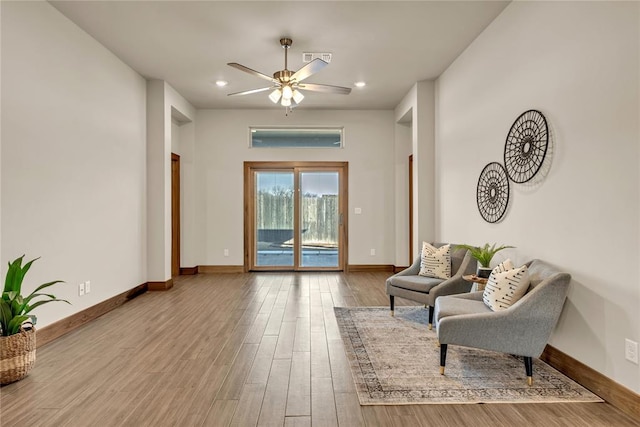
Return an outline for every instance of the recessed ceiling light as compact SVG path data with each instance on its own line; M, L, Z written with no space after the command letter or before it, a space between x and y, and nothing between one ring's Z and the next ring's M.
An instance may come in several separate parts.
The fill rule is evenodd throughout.
M222 80L218 80L214 83L219 87L223 87L227 85L229 83L226 81Z
M359 88L365 87L366 86L366 82L362 81L357 81L359 82L355 82L354 85Z

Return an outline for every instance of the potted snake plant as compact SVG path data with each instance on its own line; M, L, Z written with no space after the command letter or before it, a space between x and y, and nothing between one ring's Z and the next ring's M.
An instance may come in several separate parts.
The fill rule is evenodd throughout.
M2 385L17 381L25 377L33 366L35 359L36 344L35 337L36 332L34 326L36 318L31 312L36 308L44 304L56 301L70 303L65 300L57 299L54 295L39 292L63 281L57 280L42 284L27 296L22 296L22 286L24 278L33 263L37 258L22 265L24 255L9 263L6 275L4 288L0 302L0 384Z
M483 278L488 278L492 270L490 266L490 263L494 255L501 250L509 248L514 248L514 246L505 245L497 247L495 243L491 245L487 243L482 246L474 246L466 244L457 245L455 249L467 249L473 258L477 260L478 263L477 276Z

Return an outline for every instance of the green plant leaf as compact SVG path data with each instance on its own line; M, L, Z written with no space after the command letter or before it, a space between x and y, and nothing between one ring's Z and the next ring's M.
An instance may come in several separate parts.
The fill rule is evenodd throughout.
M18 293L15 291L11 291L3 293L3 299L8 302L10 303L12 301L18 296ZM4 298L5 296L6 294L6 298Z
M68 304L72 304L66 300L58 299L51 299L47 300L39 301L30 306L26 306L23 312L25 314L29 313L32 310L41 305L56 301L61 302L65 302Z
M9 304L5 301L0 299L0 327L2 330L2 336L8 336L9 334L8 325L11 320L13 316Z
M24 299L24 302L27 302L32 299L39 296L45 296L51 298L56 298L55 295L51 294L39 293L33 293Z
M14 279L14 290L18 292L19 293L21 293L21 288L23 281L24 278L26 274L29 270L34 261L35 261L39 258L36 258L26 263L23 268L19 269L16 273L16 277Z
M21 268L22 259L26 256L24 255L17 259L10 263L9 261L8 268L5 279L5 284L4 291L7 292L11 291L15 291L14 286L16 275Z
M54 280L56 281L49 282L41 285L36 288L32 293L33 294L43 289L51 286L58 283L66 283L60 280Z
M24 322L29 319L29 317L24 315L19 315L21 316L16 316L12 318L8 325L9 335L12 335L18 333L23 322Z
M26 308L31 301L35 298L40 297L46 297L52 300L56 299L55 295L50 294L36 293L32 293L26 298L24 300L21 307L20 313L23 313Z
M466 244L457 245L455 250L462 249L466 249L470 251L472 257L478 261L482 267L489 268L491 260L496 253L504 249L509 248L515 248L512 246L504 245L496 248L496 244L490 245L489 243L485 243L482 247L474 246Z
M11 311L14 316L21 314L21 304L18 303L18 301L14 299L15 300L12 300L10 305Z

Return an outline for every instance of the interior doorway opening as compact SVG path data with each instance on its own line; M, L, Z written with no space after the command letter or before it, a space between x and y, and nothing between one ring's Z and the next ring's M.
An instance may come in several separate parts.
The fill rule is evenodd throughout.
M180 155L173 153L171 155L171 213L172 233L171 242L172 240L171 261L171 276L176 277L180 275L180 191Z

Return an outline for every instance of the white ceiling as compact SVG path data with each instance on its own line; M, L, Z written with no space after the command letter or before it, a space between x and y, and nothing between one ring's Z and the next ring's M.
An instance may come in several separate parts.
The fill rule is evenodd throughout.
M340 109L393 109L417 81L437 78L507 5L508 1L256 1L50 1L56 8L143 76L165 80L197 108L280 108L269 101L267 92L238 97L226 97L230 93L268 86L268 82L227 66L227 62L236 62L268 75L284 68L284 52L278 41L284 36L294 39L289 54L289 69L294 71L302 67L302 52L332 52L332 63L304 82L353 87L354 82L362 80L368 82L364 89L354 88L349 96L308 92L299 108ZM217 79L227 80L230 85L221 89L214 84Z

